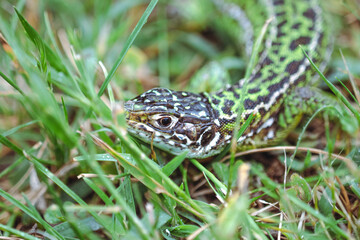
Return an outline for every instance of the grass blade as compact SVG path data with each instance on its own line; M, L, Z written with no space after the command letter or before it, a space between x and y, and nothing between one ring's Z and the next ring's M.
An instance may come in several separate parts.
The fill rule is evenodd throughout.
M3 232L8 232L20 237L23 239L32 240L38 240L40 239L24 232L10 227L2 224L0 222L0 230L5 231ZM8 238L11 239L13 238ZM6 239L5 237L4 239Z
M26 20L16 8L15 7L15 11L22 25L32 41L41 52L43 47L46 55L46 58L49 62L51 66L52 66L57 70L66 73L66 69L62 63L61 59L53 52L49 46L45 43L41 37L37 32Z
M54 236L55 236L59 239L64 239L56 230L55 231L51 225L49 225L44 219L43 220L39 214L34 214L33 210L26 206L18 200L0 188L0 195L7 200L12 204L17 207L32 218L43 226L44 226L46 230Z
M107 87L115 73L134 41L137 36L155 7L158 1L159 0L151 0L151 1L137 24L127 40L121 52L119 57L116 62L113 66L105 80L100 89L98 93L98 97L102 96Z
M342 94L332 83L328 80L327 79L318 68L311 59L303 48L301 48L304 54L307 58L308 59L312 66L324 81L335 95L342 101L355 116L359 124L360 124L360 114L351 104Z

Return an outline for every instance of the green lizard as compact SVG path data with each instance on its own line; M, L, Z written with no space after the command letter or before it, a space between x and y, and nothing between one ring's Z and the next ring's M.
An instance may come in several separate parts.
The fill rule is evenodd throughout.
M148 143L153 142L154 146L174 154L180 154L188 150L188 157L204 158L218 154L229 144L233 136L236 122L243 124L250 115L254 114L255 118L244 133L237 141L239 149L267 145L273 143L282 138L298 124L303 114L313 111L321 103L318 99L316 93L306 86L315 75L308 60L304 55L299 45L307 52L314 62L319 64L325 57L329 42L329 34L325 29L322 10L317 0L263 0L267 13L267 18L271 19L263 45L263 49L259 52L258 61L249 78L238 82L213 93L196 93L159 88L152 89L125 103L127 114L128 131L133 135ZM237 119L241 109L243 110L238 120Z

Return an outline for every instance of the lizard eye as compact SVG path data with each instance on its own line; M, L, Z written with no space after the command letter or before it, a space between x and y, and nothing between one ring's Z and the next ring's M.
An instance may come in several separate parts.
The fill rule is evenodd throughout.
M157 123L160 125L158 126L167 127L172 123L172 119L169 117L164 117L159 119L158 118Z
M153 125L158 128L167 129L171 128L172 127L176 124L178 120L175 116L161 114L157 114L151 117L152 126Z

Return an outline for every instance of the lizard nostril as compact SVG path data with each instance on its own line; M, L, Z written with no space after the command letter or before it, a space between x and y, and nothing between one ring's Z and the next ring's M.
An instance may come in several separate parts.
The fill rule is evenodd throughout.
M128 101L124 104L124 107L127 112L128 111L133 111L134 105L134 101L130 100Z

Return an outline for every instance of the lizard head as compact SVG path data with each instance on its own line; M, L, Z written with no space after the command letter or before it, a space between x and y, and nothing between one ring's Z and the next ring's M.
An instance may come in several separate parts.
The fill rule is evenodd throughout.
M129 133L145 142L150 143L163 150L176 155L188 151L187 157L204 158L215 154L221 151L223 147L221 134L218 130L218 126L214 112L209 102L209 98L204 94L198 94L181 91L174 91L164 88L154 88L125 103L128 128Z

